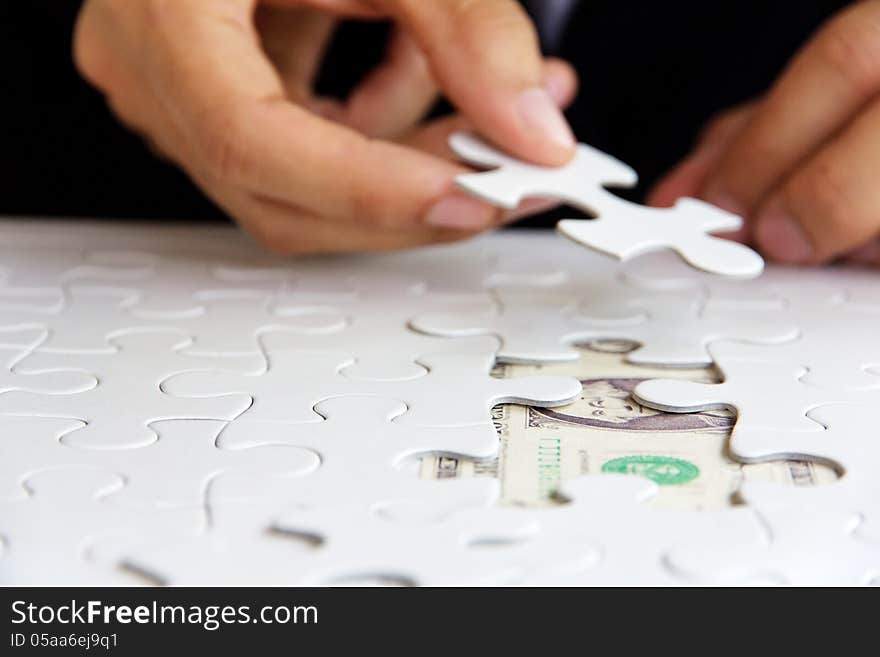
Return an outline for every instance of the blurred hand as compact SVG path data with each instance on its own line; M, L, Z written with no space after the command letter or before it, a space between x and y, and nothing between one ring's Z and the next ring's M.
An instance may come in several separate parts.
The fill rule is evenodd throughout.
M848 255L880 264L880 109L880 2L872 0L855 4L829 21L801 50L770 90L761 98L723 114L710 124L692 153L660 182L649 197L650 204L665 206L682 196L697 196L747 218L747 227L737 238L753 240L767 257L790 263L813 264Z
M393 249L465 237L509 219L488 205L454 190L453 178L466 169L452 161L445 142L450 131L472 127L519 156L547 166L562 164L573 155L574 139L559 109L573 99L577 82L572 69L561 61L541 59L533 26L515 0L111 0L86 0L77 23L73 53L80 72L104 93L117 116L188 173L201 188L269 249L284 253ZM343 103L314 96L312 84L336 21L342 18L391 18L397 26L385 59ZM444 93L461 113L426 125L423 120L440 93Z

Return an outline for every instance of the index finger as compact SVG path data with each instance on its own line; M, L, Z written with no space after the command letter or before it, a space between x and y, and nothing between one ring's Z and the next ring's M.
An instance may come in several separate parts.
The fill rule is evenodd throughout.
M880 88L880 1L859 2L831 20L795 57L761 103L760 107L728 147L704 183L700 197L740 214L749 214L773 188L803 160L807 158L843 126Z
M348 219L383 228L407 228L422 224L475 230L492 225L499 214L494 208L455 192L453 180L464 169L442 159L387 142L369 140L358 133L314 115L286 100L280 79L260 49L244 0L219 0L209 3L181 0L171 6L175 16L167 17L169 27L156 37L152 53L159 61L150 68L155 86L168 116L180 126L179 134L186 135L186 141L178 145L185 166L200 169L193 173L224 185L242 187L258 195L284 201L330 219Z

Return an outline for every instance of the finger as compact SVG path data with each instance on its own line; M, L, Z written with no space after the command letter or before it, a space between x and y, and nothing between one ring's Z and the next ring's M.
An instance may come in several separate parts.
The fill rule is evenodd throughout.
M874 239L846 255L847 261L859 264L875 266L880 265L880 239Z
M454 160L458 158L449 147L449 138L452 134L473 129L471 122L463 116L456 114L429 123L411 132L402 139L404 144L440 157ZM544 64L544 86L555 102L562 108L567 107L577 95L578 83L577 75L571 65L559 59L550 58ZM524 200L516 209L502 213L498 224L506 224L559 207L559 203L551 200L534 198Z
M348 126L374 138L391 138L410 128L426 115L438 98L438 90L422 52L409 35L398 29L391 38L385 60L365 78L363 82L355 89L345 103L342 119Z
M476 231L494 224L498 213L493 207L454 190L454 177L467 169L395 144L370 139L315 115L286 101L276 72L261 51L246 16L242 18L238 0L218 0L207 5L195 0L182 0L168 9L176 14L166 20L174 27L155 37L155 86L167 105L167 115L184 126L180 133L188 135L184 163L192 175L199 175L264 196L289 201L316 215L354 219L374 228L395 229L427 225Z
M729 145L739 133L757 109L757 102L754 101L725 112L707 126L692 153L687 157L660 181L649 194L647 201L649 205L657 207L671 207L681 197L698 197L709 173L716 165ZM744 220L739 230L721 234L726 238L745 243L750 239L750 224ZM716 205L735 213L737 208L730 205L723 199L715 199Z
M383 13L363 0L260 0L267 5L288 8L305 6L347 17L368 19L381 17Z
M215 200L235 218L244 229L263 246L274 253L292 255L395 250L460 240L473 236L471 232L428 228L406 231L375 231L358 224L332 221L292 205L239 192L214 194Z
M345 108L342 102L334 98L322 97L312 97L304 103L305 107L315 114L332 121L339 123L343 123L345 112Z
M697 197L709 173L716 165L726 149L739 134L758 107L758 103L754 101L725 112L709 123L699 136L696 145L689 155L658 181L648 195L647 204L657 207L670 207L681 197Z
M794 59L767 95L760 109L729 147L705 183L701 196L711 202L723 205L746 216L778 182L845 124L880 88L880 1L869 0L856 4L833 19L816 35Z
M880 230L880 217L877 212L880 202L880 188L876 180L876 172L880 166L880 148L876 136L880 130L880 101L875 101L833 140L824 146L777 189L762 207L755 220L755 236L759 247L772 258L786 262L807 264L825 262L864 244L876 236Z
M410 146L433 154L437 156L454 160L458 157L452 152L449 146L449 136L453 133L472 129L470 122L459 114L436 120L410 133L403 141ZM518 207L513 210L503 212L497 217L496 225L502 225L514 222L532 215L548 211L559 206L559 202L546 199L530 198L522 201Z
M90 83L103 93L109 108L121 123L141 136L149 148L158 154L167 155L174 159L175 146L180 140L180 135L156 119L163 115L163 108L153 94L137 76L132 75L130 26L102 4L93 2L84 4L75 24L73 43L73 59L79 73Z
M449 138L453 133L473 130L473 124L465 117L459 114L454 114L427 122L399 138L399 142L407 146L438 157L450 160L458 159L449 146Z
M245 188L255 193L296 203L317 214L357 220L374 229L400 229L424 225L445 226L477 230L493 225L498 212L494 207L456 190L453 180L467 168L394 143L371 140L349 129L315 116L287 103L263 102L230 107L226 114L207 119L200 143L201 155L197 159L212 177L228 185Z
M560 58L548 57L543 62L541 83L555 104L562 109L568 108L575 99L579 90L579 79L575 68L568 62Z
M407 134L401 141L407 145L443 158L456 160L457 156L449 147L450 136L457 132L473 130L473 126L468 119L460 115L452 115L431 122ZM577 93L578 85L577 75L569 64L562 60L550 58L544 64L543 84L558 105L562 108L567 107L574 99ZM530 216L551 210L561 204L550 199L525 199L515 210L505 212L499 219L500 224L510 223Z
M472 120L479 131L514 154L541 164L561 165L573 157L575 141L568 123L542 84L542 60L534 27L519 4L510 0L374 0L375 5L383 8L409 31L426 55L435 78L444 92L463 114Z
M302 9L278 9L262 5L257 8L255 20L263 49L282 78L288 97L296 102L305 103L311 98L314 80L317 75L325 51L336 25L335 19L326 13Z
M400 138L401 143L445 159L458 160L457 156L449 148L449 137L457 132L474 130L474 125L469 119L459 114L455 114L432 121L413 130ZM563 109L569 106L577 95L578 87L577 75L571 65L561 59L549 58L544 63L542 83L557 105Z

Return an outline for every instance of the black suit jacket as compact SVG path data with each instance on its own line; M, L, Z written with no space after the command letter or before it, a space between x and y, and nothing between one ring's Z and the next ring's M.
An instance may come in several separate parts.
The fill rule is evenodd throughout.
M717 0L700 3L610 0L582 0L566 31L560 54L574 63L582 76L582 93L567 114L579 138L613 154L635 167L643 179L635 198L686 152L699 129L713 113L764 91L796 49L823 20L846 3L833 0ZM99 95L78 77L70 61L70 33L81 0L5 1L0 10L0 141L3 173L0 177L0 213L221 220L224 216L178 170L154 157L140 139L116 123ZM343 95L381 55L386 26L346 24L336 38L319 84L323 92ZM357 59L346 55L358 51Z

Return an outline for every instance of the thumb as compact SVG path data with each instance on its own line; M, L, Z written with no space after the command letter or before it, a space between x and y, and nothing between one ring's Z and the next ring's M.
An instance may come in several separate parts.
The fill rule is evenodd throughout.
M576 139L556 102L543 84L543 63L534 26L520 5L512 0L375 0L373 4L381 7L410 33L426 55L433 75L449 99L480 132L515 155L544 165L561 165L573 156Z

